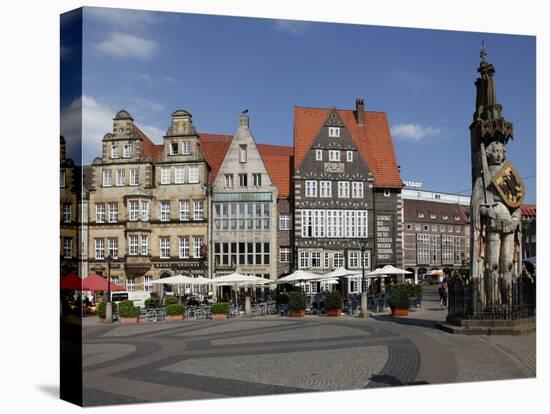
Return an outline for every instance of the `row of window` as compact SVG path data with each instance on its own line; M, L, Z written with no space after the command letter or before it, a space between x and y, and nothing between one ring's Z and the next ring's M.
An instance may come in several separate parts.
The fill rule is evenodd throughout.
M299 255L299 269L320 268L329 269L333 268L344 267L351 269L355 269L362 268L361 259L362 253L358 250L348 250L347 263L344 263L344 252L334 252L310 250L300 250ZM365 269L370 269L370 258L371 254L370 250L366 250L364 257L363 255Z
M122 154L122 158L131 158L132 156L132 144L130 143L124 143L122 147L123 151ZM120 158L120 144L118 143L112 143L111 146L111 159L116 159Z
M191 143L188 141L185 141L181 142L181 149L178 142L171 142L169 145L169 154L172 155L190 155L191 153Z
M340 162L341 160L341 153L344 152L344 151L336 150L328 150L328 161L333 162ZM320 149L316 149L315 152L315 157L316 161L323 161L324 157L324 152L325 150ZM347 162L353 162L354 155L354 151L345 151Z
M307 238L313 237L316 238L366 238L368 231L367 210L301 210L302 225L301 230L302 237Z
M128 175L129 179L127 184L126 177L126 169L119 169L115 170L115 179L114 186L124 186L128 185L131 186L135 186L139 185L139 172L137 168L128 169ZM102 178L103 176L102 183L103 187L108 187L113 186L113 171L110 169L105 169L101 172L103 173Z
M205 216L204 211L204 200L179 200L179 221L189 221L193 216L193 220L204 220ZM117 201L110 203L95 203L95 223L114 223L118 222L119 212ZM150 201L142 199L133 199L128 201L128 221L138 221L136 220L148 221L150 217ZM171 215L171 201L159 201L159 217L160 221L170 221ZM193 206L193 211L190 210L190 206Z
M332 198L332 193L333 181L326 181L306 180L305 183L305 197L311 197ZM337 181L338 198L350 198L350 194L352 198L364 198L364 182ZM350 186L351 188L351 195L350 192Z
M347 287L346 292L353 294L357 294L362 293L362 287L361 289L362 281L362 276L355 276L346 278ZM328 282L324 281L318 281L305 284L304 293L309 294L314 294L322 292L327 290L328 286Z
M204 237L200 236L191 237L185 236L178 236L178 258L182 259L191 257L198 258L202 257L201 249L204 244ZM94 240L95 260L104 260L106 252L112 258L117 260L119 253L119 247L118 238L107 238L107 252L106 249L105 239L97 238ZM138 256L136 255L147 256L149 253L149 235L128 235L128 256ZM159 236L159 255L161 259L171 259L171 238L168 236ZM190 256L191 238L192 240L193 255Z
M165 185L174 183L175 184L185 184L183 183L195 184L200 182L200 170L198 165L193 165L189 166L161 167L160 170L161 177L160 184ZM172 174L172 170L174 171Z
M416 231L420 231L422 227L424 231L429 231L431 227L431 232L437 232L438 230L438 225L423 225L423 227L419 224L415 224L414 227L415 232ZM439 232L443 233L445 232L452 233L453 231L453 226L449 226L441 225L439 227ZM454 227L454 232L457 233L461 233L462 229L459 225ZM406 226L407 230L412 230L412 224L407 224Z
M464 258L464 252L454 249L448 248L442 249L441 254L441 258L442 264L461 264ZM425 247L419 247L417 250L417 264L436 264L438 260L438 252Z
M237 174L238 178L238 188L248 188L248 175L250 174L242 173ZM262 187L262 173L251 173L252 181L252 187ZM234 188L234 174L224 174L224 188Z
M418 213L418 218L424 218L425 216L425 214L423 213ZM435 219L437 218L436 214L430 214L430 219ZM448 215L442 215L442 219L444 220L448 220ZM455 221L459 221L460 219L460 217L459 216L455 216L454 219Z
M259 230L263 229L266 230L270 229L271 211L271 203L267 202L241 202L237 203L214 203L214 228L217 230L250 230L254 229Z
M214 243L214 260L216 266L230 266L234 267L238 265L261 266L270 265L270 243L264 242L239 242L237 243Z
M439 235L420 234L416 234L417 241L417 245L430 245L434 248L439 245ZM457 246L461 245L462 237L458 236L445 235L441 235L441 246Z

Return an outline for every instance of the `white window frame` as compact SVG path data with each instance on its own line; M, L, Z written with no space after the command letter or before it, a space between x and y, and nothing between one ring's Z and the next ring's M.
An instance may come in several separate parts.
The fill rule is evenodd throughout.
M73 258L72 257L72 238L68 237L64 237L63 240L63 257L67 259Z
M356 198L361 199L364 197L364 183L362 182L352 182L352 198Z
M200 236L196 237L194 237L193 240L194 258L201 258L201 248L204 243L204 237Z
M317 149L316 152L316 161L322 161L323 159L323 150L321 149Z
M170 220L170 201L160 201L159 204L159 213L160 221L165 222L171 221Z
M317 197L317 181L315 180L306 180L305 183L306 188L306 192L305 196L308 197Z
M94 243L95 257L96 260L100 260L104 259L105 255L105 240L100 238L96 239L94 239Z
M200 220L204 220L204 200L195 200L193 203L193 220L197 221Z
M190 219L190 207L189 200L180 200L180 221L189 221Z
M329 137L333 137L337 138L340 137L340 127L329 127L328 131L328 135Z
M329 150L329 161L332 162L340 162L341 157L340 156L340 150Z
M291 230L292 228L292 218L290 214L281 214L279 217L279 230L286 231Z
M253 173L252 176L252 183L253 187L261 187L262 183L262 174L260 173Z
M130 174L130 178L129 185L132 186L138 186L139 184L139 171L137 168L133 168L129 170Z
M143 256L147 256L149 253L149 238L147 235L143 235L141 236L140 249L140 254Z
M126 281L126 287L127 291L135 291L136 287L136 277L133 277L127 276Z
M131 158L132 156L132 144L128 143L126 144L124 144L123 151L123 158Z
M162 259L169 259L170 257L170 237L164 236L160 237L159 238L159 257Z
M335 268L344 267L344 253L342 252L334 252L333 255L333 267Z
M120 156L119 145L114 143L112 144L111 145L111 159L116 159L120 158Z
M353 162L353 151L346 151L346 161L349 162Z
M137 235L131 234L128 237L128 255L131 256L137 256L138 252L139 242L139 238Z
M118 220L118 203L116 202L110 202L112 203L108 203L108 222L111 223L116 223Z
M248 186L248 174L244 173L239 173L241 174L238 174L239 183L239 187L242 188L247 188Z
M184 259L191 257L189 256L190 250L189 237L187 236L181 236L179 237L178 238L178 244L179 258Z
M339 181L338 184L338 198L349 198L350 196L350 186L348 181Z
M324 198L331 198L332 196L332 182L330 181L320 181L319 188L319 197Z
M111 187L112 185L112 170L108 169L102 171L102 181L103 187Z
M106 208L105 203L96 203L95 206L95 222L98 223L105 223L106 215Z
M72 206L70 203L67 203L63 204L63 222L66 223L71 223L72 219Z
M242 163L246 163L247 161L247 146L246 144L243 144L239 145L239 162Z
M153 291L153 286L152 282L153 280L153 276L147 275L145 275L144 278L144 291L148 291L149 292Z
M183 166L175 166L174 171L174 180L175 184L184 184L185 182L185 167Z
M182 155L191 155L191 143L188 141L183 141L182 144Z
M118 238L109 238L108 241L108 255L109 255L114 259L118 259Z
M280 247L279 252L279 262L282 263L291 263L292 259L292 248L290 247Z
M171 167L162 167L160 168L161 172L161 177L160 184L164 185L172 183L171 182Z
M125 184L125 170L123 169L117 169L116 172L116 186L124 186Z
M201 182L200 181L200 173L199 166L195 165L191 165L193 166L189 166L189 183L193 184Z
M178 142L170 142L169 145L169 155L177 155L178 153L179 146ZM175 145L175 152L174 149L174 143Z
M150 204L149 200L140 200L140 217L142 221L148 221L150 216Z
M384 192L383 193L384 197L390 197L391 193L389 189L384 189Z
M224 179L224 184L225 188L233 188L234 186L234 174L225 174Z
M135 199L136 200L128 200L128 220L131 221L137 221L139 217L140 209L140 205L139 200Z

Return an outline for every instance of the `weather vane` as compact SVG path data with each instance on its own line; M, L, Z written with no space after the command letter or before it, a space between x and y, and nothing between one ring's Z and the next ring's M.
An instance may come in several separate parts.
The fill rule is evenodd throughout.
M484 63L485 61L485 57L487 54L485 47L485 44L483 40L481 43L480 55L480 59L481 58Z

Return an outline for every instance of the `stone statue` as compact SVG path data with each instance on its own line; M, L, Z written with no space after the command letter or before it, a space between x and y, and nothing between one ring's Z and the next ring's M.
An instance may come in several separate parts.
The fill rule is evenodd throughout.
M512 136L512 125L501 116L502 107L497 103L493 79L494 67L483 60L478 70L481 75L476 81L477 92L476 109L471 127L472 175L473 186L470 209L471 228L471 272L472 278L481 280L479 299L482 305L511 304L511 283L521 273L521 236L520 232L521 212L520 206L524 196L524 188L519 175L510 162L506 160L506 144Z

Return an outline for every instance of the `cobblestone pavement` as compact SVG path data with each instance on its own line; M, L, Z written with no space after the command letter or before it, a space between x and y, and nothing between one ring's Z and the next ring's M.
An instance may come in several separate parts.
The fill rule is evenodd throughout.
M429 288L422 307L405 318L395 319L382 314L364 320L348 316L339 318L318 317L294 318L270 317L221 321L195 320L141 323L136 325L100 325L95 318L88 318L83 325L84 343L84 405L95 405L230 397L382 387L402 385L429 384L484 380L527 378L535 376L535 335L519 336L464 336L448 334L433 327L434 321L443 320L444 314Z

